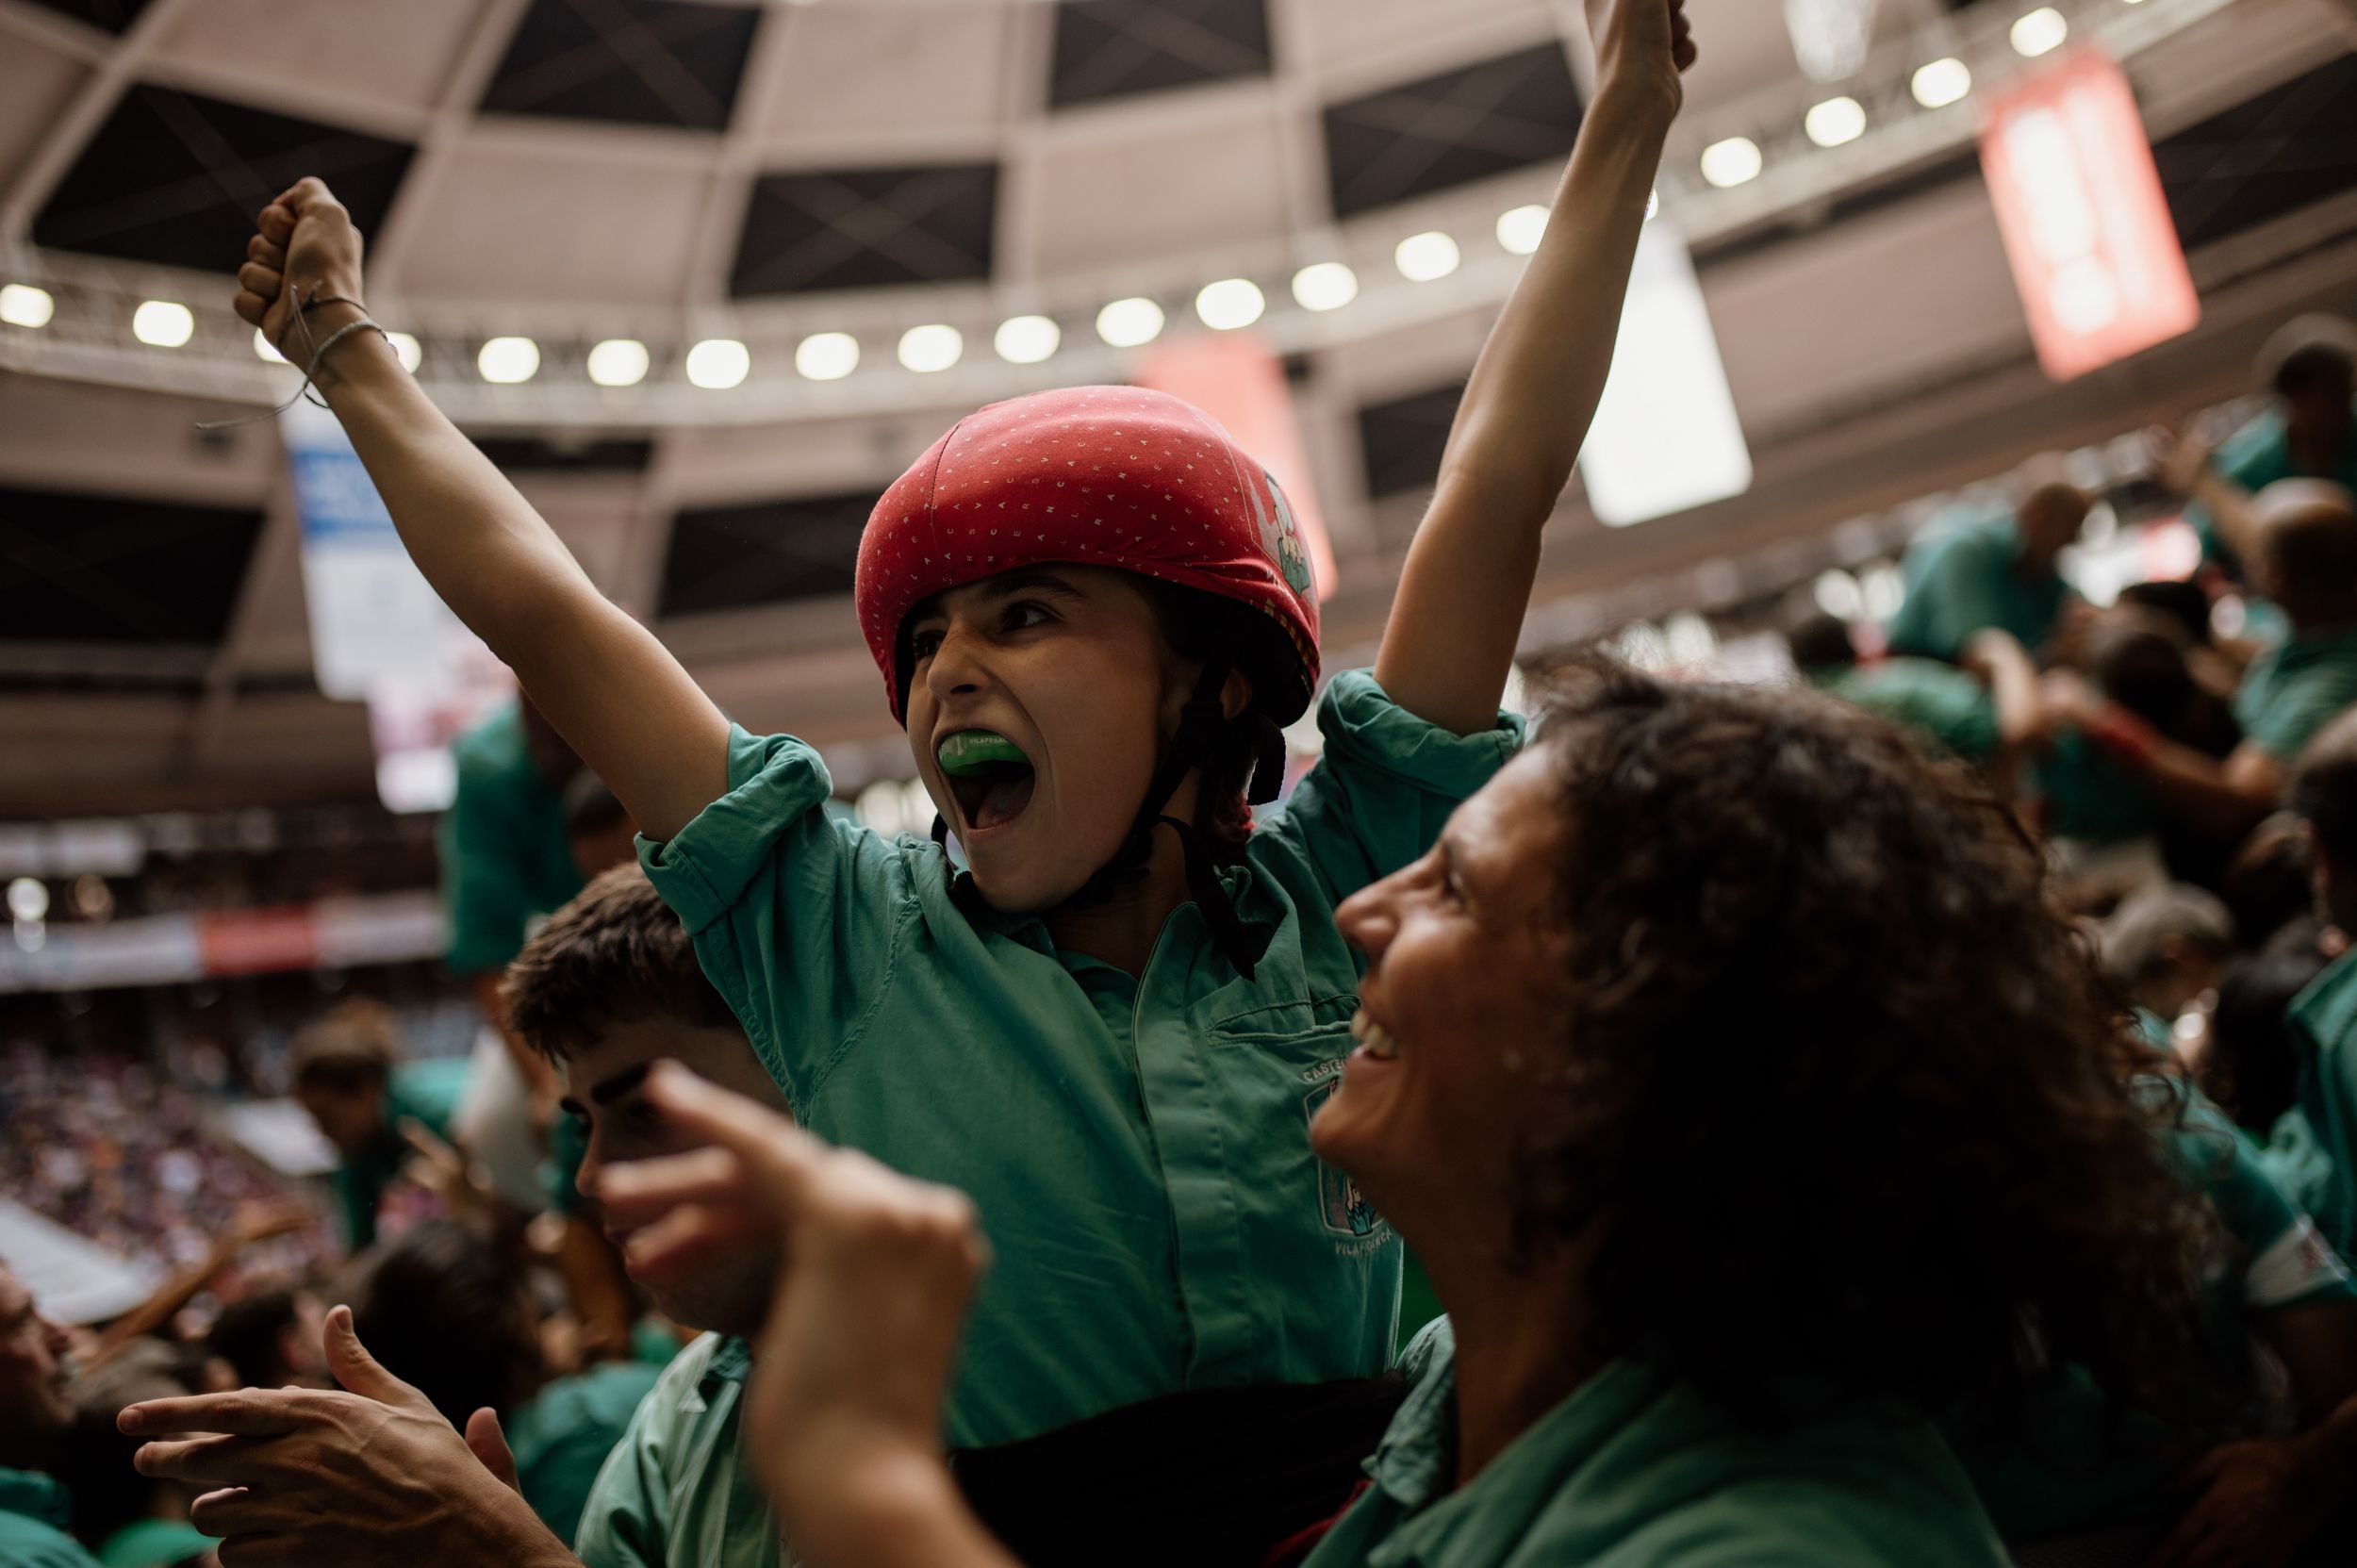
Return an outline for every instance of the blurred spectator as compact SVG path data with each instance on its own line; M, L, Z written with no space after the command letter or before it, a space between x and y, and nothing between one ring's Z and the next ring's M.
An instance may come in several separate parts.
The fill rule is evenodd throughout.
M29 1291L0 1263L0 1568L94 1568L94 1560L67 1533L72 1512L71 1496L52 1472L59 1462L72 1413L65 1359L67 1332L38 1313Z
M2301 1072L2296 1111L2306 1126L2286 1132L2310 1142L2327 1165L2320 1189L2312 1199L2312 1210L2329 1240L2345 1253L2357 1239L2357 953L2343 953L2296 999L2289 1015L2308 1052ZM2302 756L2292 784L2292 805L2312 837L2319 903L2342 933L2357 930L2357 713L2343 716L2322 730Z
M542 1353L541 1326L521 1272L478 1231L456 1220L425 1221L358 1262L351 1295L357 1334L385 1368L416 1387L462 1432L473 1412L487 1406L498 1413L515 1460L522 1495L560 1539L572 1541L594 1479L662 1369L636 1362L608 1362L577 1375L552 1378Z
M178 1269L202 1260L245 1208L283 1202L294 1194L288 1182L204 1131L204 1101L144 1064L98 1052L64 1060L25 1043L0 1053L0 1192L119 1255ZM322 1223L257 1246L245 1257L247 1267L300 1275L326 1258L333 1246Z
M2061 477L2058 467L2050 460L2033 466L2033 487L2010 515L1937 520L1908 551L1904 563L1908 592L1888 631L1891 652L1955 662L1962 657L1974 633L1991 627L2003 631L2026 650L2039 650L2052 633L2070 592L2056 566L2062 550L2076 540L2091 503L2086 494Z
M210 1355L227 1367L227 1380L214 1379L223 1387L327 1387L326 1372L320 1349L325 1307L315 1292L301 1288L278 1286L255 1290L224 1306L213 1321L206 1340Z
M74 1385L74 1418L65 1440L58 1476L72 1496L73 1531L107 1568L157 1568L207 1560L216 1543L188 1523L194 1494L184 1484L149 1478L134 1469L133 1459L140 1441L122 1434L116 1419L124 1405L144 1400L175 1397L197 1392L187 1352L155 1338L135 1340L100 1369Z
M2233 949L2232 921L2222 901L2199 887L2172 884L2130 895L2102 923L2098 933L2098 954L2106 972L2134 1003L2140 1025L2150 1043L2159 1049L2174 1049L2173 1025L2199 999L2215 989Z
M2289 622L2291 635L2251 663L2236 694L2233 712L2245 738L2222 762L2180 739L2118 701L2077 714L2078 724L2131 773L2146 782L2166 809L2190 822L2221 834L2245 833L2275 806L2285 770L2306 742L2334 715L2357 700L2357 515L2348 492L2317 481L2280 482L2255 499L2247 520L2254 584L2280 604Z
M2290 1004L2329 965L2322 949L2323 923L2304 915L2277 931L2257 951L2239 954L2227 963L2219 980L2199 1070L2202 1090L2253 1138L2265 1141L2297 1098L2302 1050L2289 1024ZM2304 1192L2314 1184L2278 1169L2278 1180Z
M567 834L573 860L585 883L610 867L635 860L636 829L623 805L601 778L585 768L568 785L563 796Z
M2186 515L2201 538L2204 555L2236 577L2242 574L2241 543L2228 536L2220 515L2278 481L2295 478L2323 479L2357 490L2357 325L2338 317L2314 313L2292 320L2267 341L2260 355L2260 378L2274 396L2274 405L2250 421L2208 455L2197 449L2186 452L2172 477L2197 500Z
M2304 828L2294 814L2281 811L2264 819L2241 844L2226 867L2218 888L2232 915L2238 939L2246 949L2262 947L2283 927L2313 915L2316 908L2312 850Z
M374 1002L354 1000L336 1009L297 1036L291 1070L294 1093L342 1158L334 1178L351 1249L359 1251L375 1242L380 1202L410 1154L401 1125L413 1119L438 1139L445 1136L465 1086L468 1064L456 1058L404 1062L389 1012Z
M1919 736L1942 751L2002 773L2004 760L2028 740L2037 726L2036 672L2019 644L2002 631L1986 630L1974 634L1966 650L1966 668L1930 659L1902 655L1861 663L1847 624L1821 612L1804 618L1786 637L1795 666L1809 684Z

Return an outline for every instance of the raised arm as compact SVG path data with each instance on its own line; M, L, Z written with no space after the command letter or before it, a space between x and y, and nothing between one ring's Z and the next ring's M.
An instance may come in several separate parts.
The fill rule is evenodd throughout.
M1501 313L1470 378L1444 452L1434 500L1411 544L1376 663L1376 678L1393 701L1428 721L1465 734L1492 725L1538 567L1541 532L1570 477L1608 374L1630 272L1666 131L1681 102L1680 73L1694 58L1680 0L1587 0L1598 58L1597 86L1539 248Z
M600 594L547 522L419 388L382 336L364 328L343 338L317 368L316 382L350 436L415 563L446 603L514 670L534 701L651 838L668 838L726 788L727 720L654 635ZM361 240L347 213L320 180L306 177L266 207L239 274L236 308L298 363L363 313L355 303L319 304L298 313L298 300L362 300Z

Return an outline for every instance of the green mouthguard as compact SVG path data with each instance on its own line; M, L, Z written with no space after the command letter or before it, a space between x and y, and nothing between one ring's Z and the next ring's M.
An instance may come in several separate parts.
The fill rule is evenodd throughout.
M1011 741L994 733L983 731L965 731L953 734L943 740L938 751L938 761L944 771L950 776L965 776L994 765L1012 764L1029 766L1029 757Z

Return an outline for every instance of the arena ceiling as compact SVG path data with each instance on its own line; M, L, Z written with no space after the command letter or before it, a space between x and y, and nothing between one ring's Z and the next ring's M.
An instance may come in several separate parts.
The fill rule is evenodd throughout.
M847 751L890 737L842 597L858 524L876 491L956 413L999 395L1127 372L1092 323L1109 300L1154 298L1181 331L1202 283L1235 275L1261 284L1342 567L1328 638L1342 657L1372 637L1464 371L1520 264L1493 234L1499 213L1545 197L1582 117L1588 71L1577 0L0 0L0 281L39 285L56 303L46 326L0 328L0 816L366 794L366 718L312 690L295 529L275 434L267 422L200 436L194 422L267 404L291 386L224 306L252 211L301 173L325 173L371 234L372 305L421 343L420 379L548 513L603 587L657 628L747 722L795 726ZM1544 597L1586 596L1752 554L2004 466L2032 446L2093 440L2237 385L2258 338L2291 309L2357 305L2357 8L2349 0L2057 0L2077 37L2098 36L2129 62L2205 300L2204 326L2184 340L2065 388L2038 376L1973 157L1971 104L1924 109L1907 91L1918 65L1953 55L1986 84L2014 70L2011 1L1879 0L1862 58L1835 81L1807 77L1775 0L1689 0L1705 53L1661 176L1662 211L1691 241L1759 478L1751 496L1621 534L1598 531L1573 490L1551 536ZM1353 266L1361 292L1347 309L1309 312L1286 289L1294 269L1323 259ZM1400 239L1436 228L1459 239L1464 263L1445 279L1409 284L1391 261ZM1800 132L1806 107L1838 91L1866 107L1867 135L1822 150ZM724 391L689 383L688 345L718 336L747 344L750 372ZM989 348L998 322L1036 313L1062 328L1046 363L1012 364ZM1762 148L1763 175L1724 190L1699 177L1700 150L1737 134ZM170 349L135 341L127 322L143 299L187 303L194 336ZM649 373L628 388L592 384L587 350L613 337L647 344ZM540 371L520 386L486 383L476 354L492 336L536 340ZM895 361L901 333L926 323L958 328L963 357L931 373ZM849 334L860 363L839 381L799 374L796 347L813 333Z

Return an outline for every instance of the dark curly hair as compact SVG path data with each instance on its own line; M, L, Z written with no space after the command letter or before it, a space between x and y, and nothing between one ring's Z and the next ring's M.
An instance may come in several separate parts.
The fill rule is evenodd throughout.
M1936 1411L1970 1390L2004 1398L2056 1364L2076 1363L2140 1408L2206 1417L2200 1265L2215 1233L2197 1192L2171 1165L2154 1123L2174 1111L2133 1083L2151 1065L2072 923L2048 897L2041 861L2001 803L1966 769L1928 762L1893 728L1810 693L1668 684L1586 654L1555 674L1538 736L1560 786L1569 847L1557 873L1573 973L1550 1138L1522 1151L1526 1246L1596 1229L1588 1294L1602 1353L1652 1358L1737 1408L1771 1414L1795 1374L1832 1393L1896 1395Z

